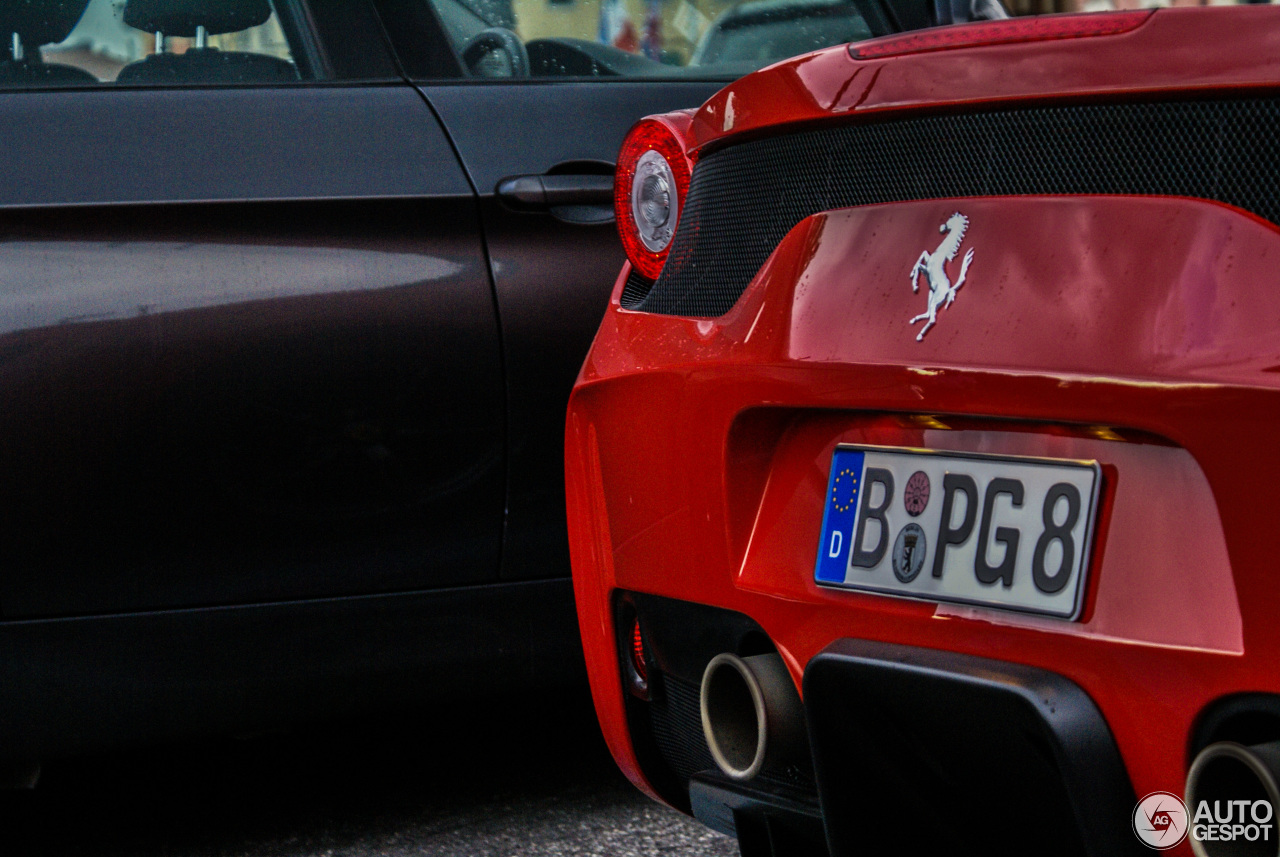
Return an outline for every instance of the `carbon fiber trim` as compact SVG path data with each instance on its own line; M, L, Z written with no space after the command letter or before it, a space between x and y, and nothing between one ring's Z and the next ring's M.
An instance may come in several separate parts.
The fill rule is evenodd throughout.
M1185 196L1228 203L1280 224L1280 99L1266 99L1076 105L929 116L824 128L741 143L706 155L697 165L667 265L655 284L627 282L621 305L659 314L714 317L729 311L786 233L805 218L823 211L886 202L978 196L1096 194Z

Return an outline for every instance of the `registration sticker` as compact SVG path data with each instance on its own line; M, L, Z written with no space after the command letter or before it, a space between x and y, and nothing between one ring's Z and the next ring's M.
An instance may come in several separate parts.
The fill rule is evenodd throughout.
M1076 620L1081 612L1101 476L1098 462L862 446L838 446L833 454L815 572L817 584L932 600L976 604Z

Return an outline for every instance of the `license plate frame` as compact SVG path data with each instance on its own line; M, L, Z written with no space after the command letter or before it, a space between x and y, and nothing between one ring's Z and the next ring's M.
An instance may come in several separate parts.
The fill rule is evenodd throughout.
M1097 461L840 443L832 452L814 575L816 585L937 602L958 603L1074 621L1080 619L1094 544L1102 471Z

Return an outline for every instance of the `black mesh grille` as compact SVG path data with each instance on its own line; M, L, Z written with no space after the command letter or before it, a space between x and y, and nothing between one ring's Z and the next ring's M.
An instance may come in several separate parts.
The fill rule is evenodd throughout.
M696 772L716 768L701 727L700 702L700 686L663 674L663 695L650 706L651 724L655 742L664 761L681 779L686 780Z
M1128 194L1189 196L1228 203L1280 224L1280 98L1249 100L1078 105L943 115L819 129L741 143L707 155L698 163L668 262L656 284L628 283L622 299L625 307L663 314L715 317L727 312L786 233L804 218L822 211L874 203L955 197L1046 194Z
M629 308L635 308L647 295L653 283L633 269L624 285L620 301L623 306Z
M717 769L702 729L700 709L700 686L663 674L663 695L649 707L652 732L663 761L685 782L696 773L707 772L717 777ZM763 772L752 781L758 787L779 787L811 793L817 793L811 772L794 765L784 770Z

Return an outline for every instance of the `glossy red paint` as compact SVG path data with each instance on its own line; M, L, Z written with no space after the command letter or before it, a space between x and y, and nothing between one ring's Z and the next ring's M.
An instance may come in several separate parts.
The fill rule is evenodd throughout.
M629 777L647 791L625 728L609 597L619 588L720 606L750 615L768 632L798 682L808 661L828 643L845 636L944 649L1047 668L1074 681L1095 700L1113 731L1137 793L1181 790L1186 771L1185 739L1197 714L1212 700L1240 689L1280 691L1274 656L1280 651L1279 594L1271 578L1272 507L1258 491L1280 483L1280 458L1268 449L1280 416L1280 294L1270 287L1280 230L1233 208L1185 199L1116 197L1024 198L964 200L975 257L965 286L921 343L907 321L925 307L906 282L911 258L937 242L938 226L958 207L953 199L875 206L817 214L793 228L731 312L715 320L649 315L619 308L620 283L570 403L567 440L568 492L575 585L593 691L608 743ZM1068 622L819 588L812 578L831 450L840 442L1092 459L1102 463L1106 485L1083 622Z
M1074 38L1086 38L1127 33L1144 24L1153 10L1131 10L1118 12L1035 16L930 28L853 43L849 47L850 54L859 61L935 51L1016 43L1038 42Z
M1158 9L1140 26L1126 33L1048 42L1024 42L903 55L864 61L854 60L843 46L788 60L746 77L715 94L695 115L690 133L692 149L789 123L806 123L893 110L948 107L979 102L1222 89L1240 90L1275 87L1280 80L1280 9L1260 6L1240 8ZM1205 51L1204 45L1232 44L1231 51Z
M608 744L627 776L651 795L628 735L611 598L620 589L735 610L756 620L775 644L798 684L809 661L832 641L848 637L951 651L1043 668L1072 680L1096 703L1116 741L1135 792L1183 792L1189 732L1206 705L1241 690L1279 693L1280 594L1271 577L1272 486L1280 485L1280 457L1268 450L1280 417L1280 294L1272 286L1280 227L1226 205L1184 198L1083 196L991 198L898 203L818 213L791 229L731 311L715 320L653 315L620 308L625 268L569 405L566 446L568 505L576 598L593 693ZM1074 622L817 587L813 572L832 450L842 443L1098 460L1104 485L1082 618ZM727 87L695 114L684 138L691 152L801 124L851 122L885 111L937 111L978 103L1012 104L1218 89L1254 93L1280 84L1280 10L1258 7L1226 10L1158 10L1123 34L959 48L858 61L841 47L778 64ZM969 218L964 247L975 251L967 282L921 342L909 320L927 307L907 281L912 259L938 245L939 227L957 208ZM1232 51L1205 52L1201 45L1230 40Z

